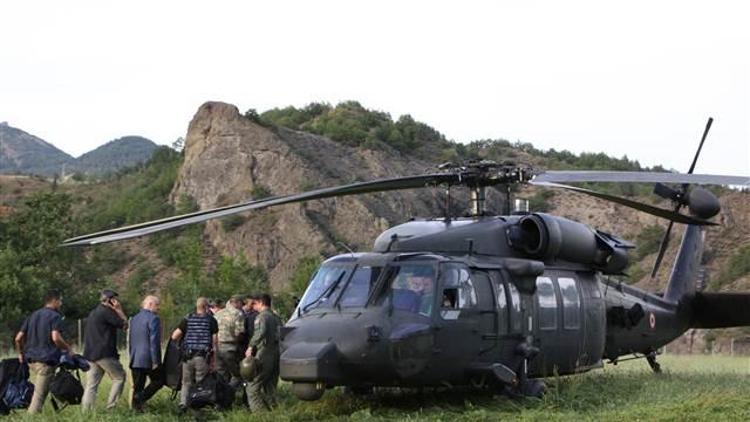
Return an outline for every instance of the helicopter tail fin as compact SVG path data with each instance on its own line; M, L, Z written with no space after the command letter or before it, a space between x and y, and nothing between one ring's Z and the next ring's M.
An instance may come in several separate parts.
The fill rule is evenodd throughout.
M695 294L701 259L703 251L705 233L702 226L692 225L688 225L683 236L678 252L664 295L664 299L673 303L678 303L685 298L693 296Z
M725 328L746 326L750 326L750 293L717 293L702 292L696 293L692 301L692 316L690 326L692 328Z

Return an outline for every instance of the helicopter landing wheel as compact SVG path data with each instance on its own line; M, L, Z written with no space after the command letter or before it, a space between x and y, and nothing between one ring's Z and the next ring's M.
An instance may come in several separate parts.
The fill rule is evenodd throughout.
M503 392L508 397L515 400L520 400L524 398L531 397L541 399L546 392L546 384L542 381L538 379L528 379L515 386L506 385Z
M519 388L521 394L525 397L532 397L540 399L543 397L546 391L546 384L542 381L538 379L527 379Z
M660 365L656 360L656 353L654 352L650 352L650 353L646 355L646 359L650 367L654 373L658 374L662 373L662 370Z
M320 399L325 391L325 386L320 383L305 383L293 382L291 388L292 392L298 399L306 401L314 401Z

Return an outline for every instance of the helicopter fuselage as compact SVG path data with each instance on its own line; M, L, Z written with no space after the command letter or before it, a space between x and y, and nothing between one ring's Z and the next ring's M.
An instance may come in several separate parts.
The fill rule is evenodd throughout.
M511 246L512 226L519 227L522 216L456 222L420 221L398 226L384 233L375 244L378 252L341 255L327 260L317 272L295 313L283 329L281 377L292 383L314 385L319 389L335 386L435 386L480 385L489 383L518 384L522 379L579 373L601 366L604 358L614 359L629 353L647 353L672 340L686 329L673 304L607 277L593 267L599 251L606 250L585 225L554 217L567 227L568 250L556 253L575 259L578 255L584 263L563 260L540 251L535 260L523 249L536 248L518 236L515 240L525 246ZM430 245L431 249L414 250L414 246ZM464 251L448 250L459 245Z

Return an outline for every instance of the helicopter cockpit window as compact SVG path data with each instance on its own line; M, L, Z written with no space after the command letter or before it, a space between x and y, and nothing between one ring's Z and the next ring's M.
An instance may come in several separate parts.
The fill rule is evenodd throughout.
M393 309L417 313L426 316L431 315L435 296L435 269L433 265L425 263L417 264L404 264L393 267L390 284L392 296Z
M303 313L316 307L332 307L335 297L335 293L339 291L341 284L346 282L346 279L351 271L352 265L344 265L328 264L321 267L311 281L305 293L300 301L298 309Z
M361 307L365 306L371 290L375 284L383 267L359 266L356 270L341 296L340 302L340 306L344 308L355 307Z
M443 267L442 276L442 292L441 307L445 309L463 309L476 307L477 303L477 298L475 289L468 268L462 265L454 264L447 264Z

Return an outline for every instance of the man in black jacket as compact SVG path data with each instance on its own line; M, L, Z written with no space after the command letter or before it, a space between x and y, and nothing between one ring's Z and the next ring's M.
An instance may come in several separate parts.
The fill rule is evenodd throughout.
M82 410L90 410L94 405L99 385L105 372L111 378L112 382L106 408L110 409L114 408L122 393L126 377L125 372L119 360L119 355L117 349L117 331L128 327L127 317L124 312L121 304L117 298L118 294L112 290L106 289L101 292L99 305L90 313L86 321L85 334L84 356L90 363L91 367L87 374L87 382L82 401Z

